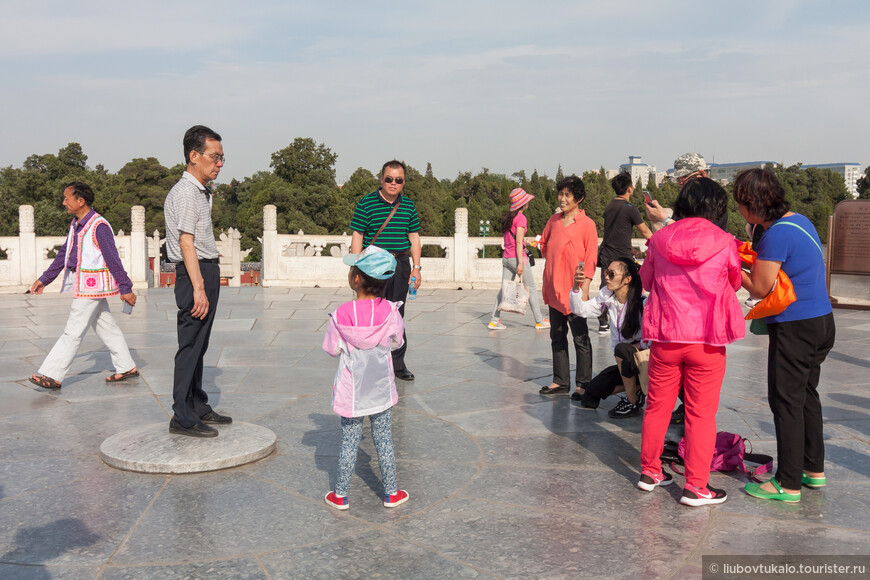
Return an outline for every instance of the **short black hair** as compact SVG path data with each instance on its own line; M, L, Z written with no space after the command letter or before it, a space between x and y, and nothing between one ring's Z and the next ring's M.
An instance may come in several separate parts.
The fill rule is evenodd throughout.
M680 191L674 203L674 218L679 219L694 217L705 218L712 222L720 220L727 211L728 199L725 189L718 183L708 177L698 177L687 182Z
M190 164L190 152L196 151L202 154L205 149L207 140L211 139L219 142L222 140L220 135L206 126L200 125L196 125L186 130L183 141L185 164Z
M387 168L397 169L401 168L404 174L407 178L407 172L405 164L402 162L394 159L383 164L380 176L383 177Z
M367 294L383 298L385 297L386 286L389 280L389 279L380 280L367 275L358 266L351 266L351 276L359 275L361 280L361 290Z
M68 189L72 188L72 194L77 197L84 200L88 207L93 207L95 196L91 187L83 182L75 181L65 184L62 190L64 192Z
M584 201L586 195L585 188L581 178L575 175L571 175L564 178L556 184L556 193L560 193L563 189L568 188L577 203Z
M611 180L611 185L616 195L621 196L625 194L629 187L633 187L631 175L625 172L621 172Z

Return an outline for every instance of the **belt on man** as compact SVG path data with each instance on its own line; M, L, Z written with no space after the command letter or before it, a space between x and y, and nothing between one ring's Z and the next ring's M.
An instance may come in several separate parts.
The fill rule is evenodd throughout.
M204 263L219 264L219 258L205 258L201 259L197 259L199 263ZM172 262L175 264L184 264L184 261L179 261L177 262Z
M389 252L394 255L393 256L397 258L406 257L410 254L408 250L402 250L404 251L396 252Z

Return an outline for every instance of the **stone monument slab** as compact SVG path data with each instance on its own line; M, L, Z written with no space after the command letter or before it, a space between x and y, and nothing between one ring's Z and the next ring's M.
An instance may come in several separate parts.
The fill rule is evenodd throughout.
M214 426L221 432L217 438L199 438L170 434L167 421L135 428L112 435L102 442L100 449L102 460L110 466L122 470L145 473L170 474L196 473L224 469L246 464L268 456L276 450L277 437L270 429L249 423L239 422L222 426Z

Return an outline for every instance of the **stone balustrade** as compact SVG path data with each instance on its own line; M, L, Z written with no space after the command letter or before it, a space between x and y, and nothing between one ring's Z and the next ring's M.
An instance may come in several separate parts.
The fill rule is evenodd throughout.
M276 225L277 218L275 205L266 205L263 210L264 228L262 243L261 284L268 287L339 287L347 284L347 268L340 259L349 252L351 235L278 234ZM422 273L426 288L495 288L500 285L502 269L500 255L502 236L470 237L468 233L468 212L464 207L455 210L455 234L449 237L421 236L423 247L436 247L441 257L421 257ZM36 237L34 231L33 207L24 205L19 208L19 237L0 237L0 248L5 254L5 260L0 255L0 291L10 292L25 291L50 264L53 258L52 250L64 244L64 236ZM144 207L134 206L131 213L132 232L129 236L120 230L115 236L121 260L136 289L160 286L160 267L149 267L149 259L159 266L162 246L166 243L157 230L147 238L144 229ZM217 242L221 257L221 277L228 279L229 286L240 286L241 262L252 251L240 249L240 233L232 227L221 233ZM545 260L539 257L533 269L539 289ZM47 291L59 291L60 283L48 286ZM489 257L479 257L484 247L493 249L486 252ZM643 247L643 240L635 239L633 245ZM598 287L597 275L593 282L593 289Z

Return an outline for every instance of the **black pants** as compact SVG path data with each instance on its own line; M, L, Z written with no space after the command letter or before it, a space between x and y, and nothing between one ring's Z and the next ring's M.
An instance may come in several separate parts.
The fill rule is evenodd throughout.
M637 350L635 346L629 343L618 343L614 350L614 356L622 360L621 370L618 365L613 365L604 369L596 375L586 387L583 400L587 406L597 407L601 400L613 394L617 386L623 385L622 376L631 377L638 375L638 369L633 356Z
M220 268L218 264L200 262L199 267L203 278L205 291L209 305L208 312L204 319L194 318L191 313L194 304L192 283L183 263L177 264L176 269L175 296L178 309L177 321L178 350L175 357L173 394L173 409L176 420L186 429L194 425L212 408L208 405L208 397L202 387L203 359L208 347L210 334L215 316L220 290Z
M411 266L409 256L405 255L396 257L397 263L396 271L392 278L388 280L385 290L385 298L394 302L402 301L403 303L399 310L400 314L404 317L405 305L409 288L409 280L411 273ZM406 333L403 333L403 345L398 349L392 351L392 355L394 371L399 371L407 368L403 359L407 348L407 342Z
M560 386L570 386L570 363L567 336L569 327L573 336L576 354L576 362L575 385L580 386L590 382L592 378L592 348L586 319L575 314L566 315L549 305L549 316L551 325L550 332L553 360L553 382Z
M780 323L769 323L768 390L769 405L773 414L777 441L777 470L774 476L782 486L789 489L800 489L802 471L824 472L824 453L822 409L817 389L820 377L820 366L833 346L835 338L834 318L832 313L821 317Z

